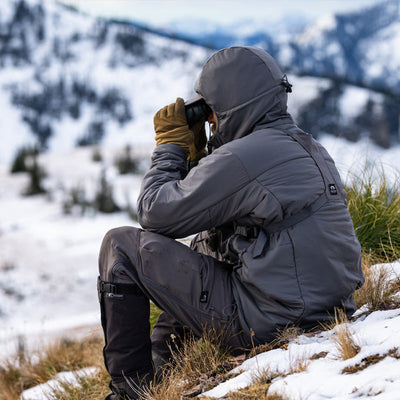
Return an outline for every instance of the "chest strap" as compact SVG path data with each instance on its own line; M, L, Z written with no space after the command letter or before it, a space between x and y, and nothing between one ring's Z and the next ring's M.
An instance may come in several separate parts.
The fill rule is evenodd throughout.
M291 130L286 132L294 140L299 143L315 162L319 170L325 186L325 191L313 203L308 206L278 222L269 224L259 230L253 254L256 257L261 255L268 241L268 234L280 232L293 226L308 218L316 212L325 204L329 201L338 201L346 205L346 201L342 194L340 188L327 164L327 163L315 141L313 140L312 135L306 133L298 129L298 131Z
M327 199L341 199L345 205L346 201L340 189L341 185L337 182L328 166L328 165L319 148L317 144L312 137L312 135L305 132L299 129L295 130L287 130L286 132L291 138L301 145L314 161L318 168L324 182L325 187L325 191Z

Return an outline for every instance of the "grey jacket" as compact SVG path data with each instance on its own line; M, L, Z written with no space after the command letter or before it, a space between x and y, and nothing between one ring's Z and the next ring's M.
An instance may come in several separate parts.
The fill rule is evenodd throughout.
M216 52L206 63L195 86L196 90L216 112L218 119L218 128L212 140L215 150L199 162L198 166L188 171L185 151L177 145L167 144L158 146L153 153L151 169L144 178L138 202L138 217L143 228L176 238L200 232L194 240L193 248L224 260L231 269L234 289L241 325L246 332L254 331L256 341L263 342L272 338L274 332L292 323L307 327L333 316L335 307L344 307L349 315L356 311L352 292L363 284L360 248L346 204L343 186L333 161L324 148L296 126L287 111L287 85L276 62L263 50L250 47L233 47Z

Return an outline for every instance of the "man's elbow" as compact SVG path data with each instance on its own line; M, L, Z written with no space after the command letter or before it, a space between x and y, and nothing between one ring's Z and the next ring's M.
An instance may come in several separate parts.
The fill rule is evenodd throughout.
M140 205L138 205L137 214L137 218L139 223L143 229L148 230L153 230L155 227L155 220L154 222L152 217L151 219L151 214Z
M171 236L171 227L164 217L162 217L155 215L155 212L147 212L142 209L138 210L137 217L139 223L143 229L149 231L167 236Z

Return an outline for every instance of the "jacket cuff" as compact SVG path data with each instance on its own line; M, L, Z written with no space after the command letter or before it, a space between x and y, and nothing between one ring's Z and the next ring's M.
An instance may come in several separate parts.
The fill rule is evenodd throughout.
M187 159L188 153L184 148L178 145L174 144L160 144L154 149L153 154L168 153L172 153Z

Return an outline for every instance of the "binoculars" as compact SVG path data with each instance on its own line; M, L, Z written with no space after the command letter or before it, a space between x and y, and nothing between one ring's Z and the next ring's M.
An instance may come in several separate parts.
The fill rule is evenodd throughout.
M206 121L209 116L212 112L211 108L210 108L202 98L197 97L194 99L188 100L185 104L185 109L186 117L189 127L192 127L196 123L202 120Z

